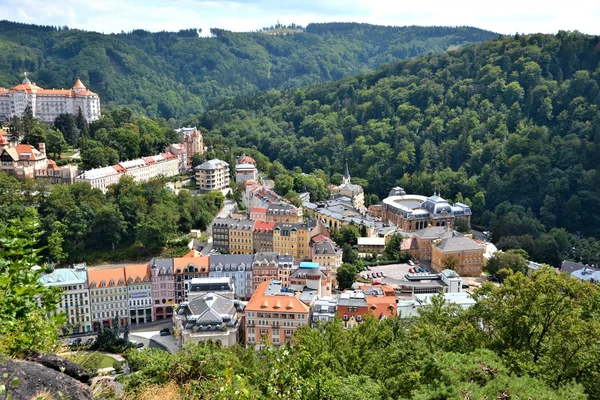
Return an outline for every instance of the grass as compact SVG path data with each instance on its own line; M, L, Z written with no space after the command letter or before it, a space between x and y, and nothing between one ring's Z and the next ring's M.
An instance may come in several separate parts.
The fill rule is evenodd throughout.
M113 367L115 360L111 357L95 352L77 352L65 357L74 362L80 365L95 374L98 369Z

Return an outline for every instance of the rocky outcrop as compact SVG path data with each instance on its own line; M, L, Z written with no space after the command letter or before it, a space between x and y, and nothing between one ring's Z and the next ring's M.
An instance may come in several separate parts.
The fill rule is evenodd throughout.
M91 377L90 373L78 364L52 354L45 354L35 351L31 351L26 354L26 360L34 362L43 365L56 371L61 372L83 383L89 384Z
M47 395L51 398L60 399L85 400L92 400L93 396L88 386L61 372L33 362L16 360L0 360L0 378L7 388L8 392L13 399L30 399L35 398L43 393ZM20 381L17 385L12 385L11 382L17 377ZM8 379L4 380L2 377L4 373L8 374Z

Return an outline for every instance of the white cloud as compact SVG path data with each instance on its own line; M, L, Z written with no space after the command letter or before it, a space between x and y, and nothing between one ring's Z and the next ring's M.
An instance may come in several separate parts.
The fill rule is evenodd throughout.
M212 27L241 31L255 30L273 24L278 20L286 24L294 22L303 26L310 22L351 21L388 25L444 25L448 26L470 25L506 34L539 32L552 33L562 30L576 30L591 34L600 34L600 1L573 1L567 4L557 0L547 0L543 3L529 0L510 0L489 2L470 0L432 0L428 2L399 0L248 0L169 0L56 0L51 3L46 0L0 0L0 19L47 25L67 25L71 27L108 33L144 29L152 31L171 30L199 27L206 33Z

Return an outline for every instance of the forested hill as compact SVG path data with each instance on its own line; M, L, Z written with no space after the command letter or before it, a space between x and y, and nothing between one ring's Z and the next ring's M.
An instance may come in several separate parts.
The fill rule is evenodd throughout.
M475 222L494 227L497 239L503 236L524 236L523 240L535 238L557 226L588 235L600 235L600 38L562 31L558 35L534 35L501 38L440 55L428 55L389 65L375 72L295 90L272 91L227 102L191 121L211 130L207 137L228 145L236 144L254 147L273 160L278 160L290 169L299 165L305 173L319 168L330 174L342 172L344 164L348 160L352 177L370 192L384 197L392 186L399 185L411 193L428 194L438 191L446 198L472 203ZM549 240L550 249L539 250L556 263L559 257L554 242ZM559 238L561 250L569 245Z
M216 29L211 29L211 37L199 37L197 29L153 33L139 29L129 33L105 35L100 33L0 21L0 87L11 87L20 81L23 71L29 72L32 79L42 87L71 87L77 75L102 97L103 106L126 105L150 116L160 116L166 118L184 118L196 113L214 100L232 97L244 93L275 88L298 87L323 81L334 80L375 69L386 63L426 53L441 53L447 50L497 37L494 33L471 27L389 27L350 23L310 24L303 33L281 36L268 35L263 33L237 33Z

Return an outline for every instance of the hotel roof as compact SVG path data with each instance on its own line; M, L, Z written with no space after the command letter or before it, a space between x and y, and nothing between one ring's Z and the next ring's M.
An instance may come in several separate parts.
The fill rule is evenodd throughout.
M246 311L274 311L291 313L292 312L309 313L310 307L299 299L296 294L289 292L281 292L282 287L280 281L271 280L263 282L258 286L251 298L246 307Z
M144 283L144 281L148 282L151 278L150 269L150 264L131 264L124 267L125 271L125 275L128 284L140 283Z
M121 266L117 267L103 268L98 268L90 267L88 270L88 279L90 288L94 289L103 287L104 282L104 287L117 286L125 286L125 268Z

